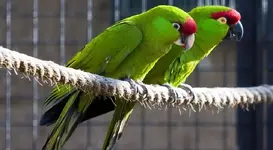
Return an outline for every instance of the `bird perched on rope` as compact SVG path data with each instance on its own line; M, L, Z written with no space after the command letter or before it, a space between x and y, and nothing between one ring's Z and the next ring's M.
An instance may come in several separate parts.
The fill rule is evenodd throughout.
M153 68L149 72L145 77L143 82L147 84L161 84L161 85L187 88L192 89L187 84L183 84L189 76L193 71L197 65L202 59L210 54L210 53L223 39L228 40L240 40L243 35L243 27L240 21L241 17L239 12L229 7L221 6L200 6L191 10L188 14L194 19L197 24L197 32L195 35L195 42L193 47L189 50L183 51L181 46L173 45L171 51L159 59ZM118 131L122 133L124 127L127 123L128 119L124 119L124 114L119 111L115 108L114 116L116 116L115 120L122 120L123 125ZM115 130L114 127L108 132L114 132L111 130ZM109 137L105 142L110 141ZM103 105L99 106L103 108ZM192 92L192 93L194 97L194 93Z
M240 21L241 17L239 12L229 7L223 6L199 6L192 9L188 14L196 21L197 25L197 31L195 35L195 41L193 47L189 50L185 51L181 50L184 48L174 44L170 52L159 59L153 68L149 72L145 77L143 82L147 84L159 84L167 86L172 86L177 87L182 83L186 81L187 77L191 74L197 65L204 57L208 56L217 45L223 40L238 40L238 41L242 38L244 30L242 25ZM84 121L97 115L112 111L115 107L111 100L101 100L103 101L96 100L88 109L86 114L82 121ZM124 120L123 127L120 127L119 132L119 139L123 130L123 129L126 124L126 120ZM114 115L118 116L122 119L124 114L122 114L115 110ZM103 110L96 110L97 114L94 114L94 110L98 108L103 108ZM118 139L112 139L112 144ZM105 143L111 139L107 138ZM188 85L182 84L185 88ZM113 132L111 128L108 132Z
M91 41L79 52L70 60L66 66L69 67L118 79L123 79L132 82L132 80L138 81L142 81L147 73L151 70L158 59L169 52L173 44L183 47L182 51L191 48L194 42L194 34L196 31L196 23L186 12L174 6L160 5L140 14L124 19L116 23L107 29ZM61 148L71 135L79 123L85 120L85 114L90 118L109 112L104 110L107 105L100 108L95 108L86 114L89 107L95 99L99 99L104 96L98 96L93 93L86 93L78 89L73 88L66 85L57 85L46 100L44 106L44 113L40 121L40 125L50 125L55 123L54 127L42 149L56 150ZM132 112L134 106L136 102L131 102L115 99L114 107L120 116L115 113L106 139L115 139L106 141L103 149L109 149L115 144L110 142L116 140L119 134L119 130L123 130L124 125Z

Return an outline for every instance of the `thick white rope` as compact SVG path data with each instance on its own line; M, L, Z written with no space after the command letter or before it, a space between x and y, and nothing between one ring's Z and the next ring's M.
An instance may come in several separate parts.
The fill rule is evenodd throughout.
M196 94L196 98L193 100L190 99L192 98L187 92L180 88L172 88L163 86L134 83L138 88L136 89L132 85L125 81L108 78L74 69L61 66L51 61L45 61L10 50L0 46L0 67L12 70L17 74L17 72L21 72L26 78L33 77L37 80L36 81L53 85L57 83L64 84L69 84L86 92L91 92L98 95L112 96L130 101L137 101L144 106L151 108L162 108L173 107L186 109L187 108L202 110L200 109L204 106L211 106L219 108L226 106L232 107L240 105L247 106L251 104L263 102L271 102L273 99L273 86L264 85L255 87L239 88L226 88L222 87L208 88L193 88L193 90Z

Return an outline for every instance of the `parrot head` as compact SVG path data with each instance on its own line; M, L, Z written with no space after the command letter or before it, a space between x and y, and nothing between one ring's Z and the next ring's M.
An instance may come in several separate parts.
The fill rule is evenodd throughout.
M173 23L173 27L178 31L180 35L179 38L173 43L184 48L184 50L188 50L189 49L193 46L195 38L194 34L196 31L197 27L195 22L192 18L188 18L186 22L183 24L175 22Z
M194 35L197 29L197 26L194 20L189 14L177 7L168 5L159 5L144 13L145 17L141 17L146 19L144 30L148 30L152 35L158 39L163 39L159 41L166 42L170 45L176 44L177 45L184 48L185 50L189 49L193 46L195 39L195 35ZM148 22L147 24L147 20L151 23L149 24Z
M212 18L216 20L221 24L227 25L229 28L229 29L224 39L228 39L240 41L243 36L243 27L240 21L241 17L240 13L237 11L231 8L230 7L227 11L223 11L217 12L212 13Z
M233 40L240 41L243 36L244 30L242 25L240 21L241 17L240 13L234 9L224 6L219 6L216 5L212 6L200 6L193 9L188 13L193 17L197 24L197 30L198 30L195 36L196 36L196 44L200 47L206 47L203 45L207 45L206 49L208 49L219 44L222 40Z

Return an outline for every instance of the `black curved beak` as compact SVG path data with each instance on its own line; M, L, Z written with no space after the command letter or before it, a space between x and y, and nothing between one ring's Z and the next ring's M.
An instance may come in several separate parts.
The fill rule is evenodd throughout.
M239 21L238 23L231 26L230 27L228 32L224 39L225 40L233 40L240 41L242 38L244 33L244 29L242 23Z

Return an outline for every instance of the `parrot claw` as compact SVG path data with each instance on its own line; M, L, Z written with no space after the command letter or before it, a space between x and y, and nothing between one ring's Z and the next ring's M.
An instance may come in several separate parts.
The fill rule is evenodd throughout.
M161 86L167 87L171 94L176 94L175 90L172 88L174 87L167 83L166 83ZM172 103L176 101L176 99L175 99L170 102L171 103ZM175 96L176 98L176 95Z
M144 84L142 81L138 80L136 80L136 81L128 77L124 77L126 78L121 78L121 80L129 82L130 85L135 89L137 93L139 92L139 88L138 85L134 84L136 83L142 85L140 84Z
M164 86L168 88L173 88L170 84L166 83L161 86Z
M193 93L193 89L189 84L185 84L183 83L178 86L178 87L186 91L191 97L191 101L195 100L196 99L196 95L194 91Z

